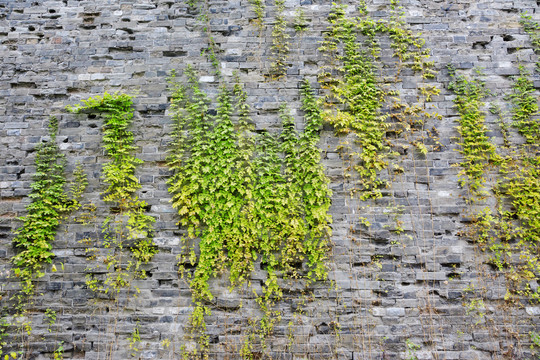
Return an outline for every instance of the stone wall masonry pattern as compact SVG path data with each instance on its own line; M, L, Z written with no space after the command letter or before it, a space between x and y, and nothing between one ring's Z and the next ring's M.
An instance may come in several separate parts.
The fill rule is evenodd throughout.
M196 13L191 12L184 1L160 0L82 1L0 0L0 259L0 294L2 305L8 304L9 294L19 286L10 275L13 233L29 199L35 146L45 139L48 116L55 115L61 120L58 141L68 160L68 170L81 161L90 180L83 200L98 205L97 219L88 225L67 221L60 227L54 249L58 271L48 270L38 282L39 291L29 314L34 329L28 338L8 327L8 349L25 353L22 358L49 359L63 340L64 357L83 359L179 359L181 345L191 346L184 337L192 303L188 285L178 277L175 265L181 235L165 182L170 173L165 164L172 123L168 115L167 74L192 63L200 72L204 90L215 97L219 85L210 64L201 53L208 40ZM500 308L505 291L504 279L482 265L482 254L459 233L467 226L465 191L458 186L456 112L447 85L450 80L445 66L452 62L460 72L482 67L488 87L497 95L508 93L519 63L532 70L536 58L527 35L519 25L519 13L525 11L537 18L538 2L529 0L402 0L407 23L425 38L438 72L432 83L442 90L429 105L443 117L434 121L443 147L424 156L412 150L400 158L404 173L398 177L386 173L391 185L381 200L361 203L349 195L352 185L344 176L344 163L335 149L339 143L329 128L325 128L320 145L327 174L331 178L333 229L330 278L338 287L317 283L304 301L296 284L288 285L285 299L279 305L283 315L264 351L255 345L254 359L264 353L278 359L532 359L529 332L540 330L539 306ZM116 309L85 287L87 260L81 239L100 236L101 166L106 159L101 146L100 117L67 114L64 107L107 91L135 94L136 117L132 128L139 150L136 156L145 161L136 174L142 183L141 198L150 204L150 214L156 218L155 240L160 250L148 267L149 277L136 283L141 293ZM279 104L285 101L300 120L299 82L306 77L316 84L316 75L324 62L318 51L332 3L320 0L287 0L285 14L290 23L297 7L303 7L309 23L306 33L292 37L287 77L279 81L266 82L274 7L273 1L266 1L266 30L261 36L254 24L255 14L247 0L208 1L210 30L219 48L218 60L225 80L238 70L258 129L277 129ZM260 312L250 292L230 292L226 279L212 279L211 288L217 303L208 321L211 359L237 359L250 327L249 320ZM405 102L417 102L419 77L405 70L397 86ZM473 311L467 306L467 288L482 288L483 305ZM388 17L388 3L383 0L368 1L368 9L372 17ZM496 117L488 113L486 123L496 144L503 144ZM135 355L129 347L129 338L138 322L141 340ZM389 227L397 215L409 237L396 237ZM57 311L58 319L51 333L43 317L47 308ZM259 267L251 274L254 289L266 275ZM363 215L373 224L368 232L359 224L358 217ZM522 141L517 133L512 132L512 142ZM407 349L407 340L420 348ZM540 88L540 80L535 73L535 86Z

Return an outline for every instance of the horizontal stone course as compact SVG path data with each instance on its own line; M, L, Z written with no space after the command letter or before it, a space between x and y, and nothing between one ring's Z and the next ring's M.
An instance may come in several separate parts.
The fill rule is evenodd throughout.
M176 212L171 205L166 183L171 173L165 165L172 124L168 111L167 77L172 69L183 70L188 63L200 69L200 82L211 98L216 96L220 81L231 86L233 71L237 71L247 93L256 130L279 131L278 109L285 102L294 115L299 129L303 129L299 83L306 76L321 96L324 92L315 81L326 61L317 50L328 24L329 0L286 0L285 17L292 24L297 9L303 9L309 24L301 36L289 25L286 32L292 36L286 78L272 82L265 76L270 66L271 29L275 18L274 2L266 2L265 29L261 36L255 25L255 14L249 1L209 1L209 30L220 50L217 55L222 78L216 76L207 58L200 53L209 43L199 12L189 8L185 1L110 2L104 1L24 1L0 3L0 225L0 299L2 307L19 287L9 260L16 252L11 243L29 201L36 145L48 141L46 123L51 114L60 120L59 146L67 157L69 173L80 161L90 180L82 201L98 206L87 223L76 222L83 213L74 214L60 227L54 247L56 273L47 265L46 275L37 282L38 293L27 317L32 320L32 334L23 340L31 348L29 358L50 358L62 340L65 358L100 359L126 359L131 356L130 339L139 320L140 338L136 359L176 359L182 345L193 346L189 333L189 319L193 309L189 287L177 272L177 258L186 229L178 230ZM336 148L343 141L333 135L332 127L325 124L320 144L325 170L331 181L333 227L332 246L329 255L329 283L310 284L304 292L301 282L284 283L284 299L275 304L282 315L264 349L258 339L253 342L254 359L263 353L274 359L487 359L504 357L534 359L529 332L539 330L537 305L509 310L504 307L505 279L486 264L484 254L462 234L471 220L464 198L467 192L459 185L458 118L446 65L450 63L469 76L482 67L487 85L498 101L508 94L520 63L531 71L535 88L540 88L538 75L532 72L537 57L527 35L519 25L519 12L527 11L537 18L538 3L527 0L512 1L492 0L442 2L402 0L405 21L415 33L422 32L437 71L436 79L425 81L441 90L424 109L441 115L441 120L429 120L423 128L438 130L441 148L424 156L403 138L395 140L408 147L391 159L404 170L400 174L385 169L380 176L390 182L381 200L362 202L350 194L360 179L344 170L350 165ZM86 260L87 250L96 245L103 255L101 224L108 208L102 200L101 168L108 160L102 146L102 118L68 114L63 108L106 91L134 94L136 157L144 161L136 175L142 185L139 197L149 204L149 214L156 219L154 239L160 251L146 268L148 278L132 280L133 291L121 293L118 304L87 289L86 274L105 275L107 266ZM211 359L236 359L252 330L250 322L262 314L251 289L231 290L225 277L211 280L212 314L208 319ZM401 101L418 105L422 78L406 68L399 73L400 83L391 83L398 74L387 37L382 39L381 77L401 92ZM389 19L389 1L372 0L366 5L373 18ZM493 143L504 144L497 117L487 114L486 121ZM258 263L250 278L254 291L260 294L267 273ZM10 316L6 350L18 350L20 346L14 319ZM59 316L50 333L44 315L47 308L55 310ZM524 142L513 128L509 137L515 145ZM347 1L349 14L355 14L357 2ZM372 225L368 230L358 218L365 217ZM420 348L408 347L407 339Z

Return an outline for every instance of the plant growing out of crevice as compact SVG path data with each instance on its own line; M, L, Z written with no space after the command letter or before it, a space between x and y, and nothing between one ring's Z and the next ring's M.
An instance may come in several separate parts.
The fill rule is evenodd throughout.
M146 214L147 203L138 198L136 192L141 186L135 174L136 167L144 162L133 155L135 149L133 133L129 129L134 115L131 96L124 94L110 94L106 93L102 96L96 96L83 101L80 105L66 107L72 113L95 112L101 114L104 120L103 131L103 143L106 154L110 160L103 167L102 178L107 185L107 189L102 194L103 200L110 205L110 213L104 220L102 230L105 236L104 247L108 249L108 253L103 260L109 271L103 281L91 277L87 283L94 290L98 290L107 293L118 292L123 288L129 287L130 279L134 276L144 277L145 273L140 266L149 262L158 250L152 239L154 218ZM122 260L123 247L130 247L132 260L126 262Z
M173 139L169 161L173 174L168 182L173 204L181 218L179 223L186 231L183 254L179 259L179 267L188 280L193 293L194 308L190 322L192 335L198 338L199 351L205 352L209 346L205 318L211 314L214 297L208 285L210 278L228 272L232 287L248 283L256 261L261 261L267 274L257 301L263 311L255 331L264 345L264 338L271 332L280 315L273 305L283 297L278 280L278 273L289 279L304 277L308 282L327 278L324 262L329 234L329 197L328 182L319 164L320 154L316 146L321 119L309 86L305 85L306 132L299 136L295 130L293 118L282 108L283 132L278 136L266 132L260 135L254 135L246 94L238 83L231 90L221 87L216 106L199 87L196 71L189 67L186 71L187 85L181 85L172 79L171 113L174 123ZM250 353L251 344L249 340L242 353ZM296 266L305 262L305 271Z

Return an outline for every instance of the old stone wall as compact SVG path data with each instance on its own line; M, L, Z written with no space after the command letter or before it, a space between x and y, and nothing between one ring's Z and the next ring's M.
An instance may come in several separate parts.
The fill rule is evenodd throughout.
M161 0L104 0L84 1L0 0L0 298L6 323L3 350L19 352L16 358L29 359L57 358L104 359L179 359L183 350L195 347L187 325L192 309L190 287L177 273L176 258L181 251L177 212L172 208L166 182L171 173L165 165L172 123L168 111L168 75L174 68L181 72L189 63L199 70L202 87L214 98L221 83L230 84L235 70L246 90L256 128L279 131L278 108L285 102L301 126L299 83L307 77L322 96L316 77L326 61L318 50L328 24L331 1L318 0L286 0L284 15L291 25L298 7L305 11L307 30L300 34L288 26L291 42L286 76L274 82L267 78L275 10L274 1L266 1L265 28L260 34L252 4L248 0L206 1L199 6L209 8L207 24L185 1ZM460 142L447 64L453 64L461 74L473 75L480 67L492 96L485 101L501 104L507 111L510 103L504 99L521 64L530 70L536 87L540 81L533 68L537 58L528 35L519 22L522 11L536 17L540 3L530 0L401 0L407 25L426 40L437 75L426 82L442 90L427 103L421 103L427 111L439 113L403 143L411 144L422 139L430 147L426 155L411 145L393 158L403 172L381 171L390 184L381 199L361 201L354 195L355 181L346 171L352 164L335 149L346 140L335 136L330 126L325 126L320 146L327 175L331 178L333 230L331 251L329 255L330 280L303 288L300 283L286 282L284 299L277 304L282 316L263 348L252 328L261 311L251 289L230 291L226 277L210 281L215 300L207 320L210 359L238 359L246 341L252 341L251 358L310 359L536 359L530 333L540 331L540 306L525 300L518 305L505 302L506 278L486 263L486 254L466 236L472 207L466 203L467 191L459 185ZM116 303L92 292L85 280L90 268L97 265L88 259L86 238L102 247L101 223L104 217L102 166L107 160L102 144L101 117L69 114L64 108L95 95L118 91L134 95L136 115L132 128L138 150L135 156L143 161L136 174L142 185L139 196L149 204L149 214L156 219L154 239L160 250L146 267L149 277L135 281L132 290L122 290ZM73 214L59 228L54 247L56 271L48 265L23 320L15 318L10 298L19 286L9 259L16 253L11 243L29 201L36 145L47 140L47 122L52 114L59 118L58 142L68 161L68 174L80 162L90 181L82 200L97 207L86 223L75 222ZM405 68L398 75L387 38L381 40L380 76L400 80L391 84L405 103L420 104L422 77ZM488 134L497 146L504 144L498 117L486 111ZM208 58L200 53L208 47L209 33L217 45L221 77L216 76ZM374 0L367 3L369 13L374 19L389 17L389 2ZM258 291L266 271L257 267L251 276L252 288ZM510 140L517 145L524 142L514 128L510 130ZM58 317L52 326L47 323L46 309L55 311ZM357 1L345 1L351 14L355 14ZM492 197L475 206L494 205ZM372 223L370 228L361 225L360 216ZM431 130L439 133L437 142L429 137ZM19 323L31 321L31 332ZM488 183L496 181L496 174L490 172Z

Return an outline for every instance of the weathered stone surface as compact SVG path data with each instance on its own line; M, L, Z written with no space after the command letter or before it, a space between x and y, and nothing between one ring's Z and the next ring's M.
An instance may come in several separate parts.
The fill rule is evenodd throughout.
M0 1L0 267L0 301L7 306L9 298L20 286L12 275L10 259L16 252L10 244L29 199L36 145L48 140L46 124L50 114L61 120L58 141L72 171L77 162L81 162L91 181L82 201L98 206L85 225L70 218L60 227L54 248L56 272L47 266L45 275L37 284L39 293L24 320L32 320L32 334L22 340L13 317L7 316L7 351L29 350L28 358L51 358L63 340L64 357L86 359L150 359L178 359L182 344L193 349L189 321L193 309L189 287L177 274L176 257L182 253L180 240L185 231L178 229L176 212L170 205L166 181L171 174L165 165L172 124L167 112L167 75L192 63L200 70L201 87L215 97L220 81L201 52L209 43L199 12L182 1L162 0L140 1L36 1ZM284 283L285 295L275 306L282 314L264 349L256 337L253 343L253 359L265 352L271 359L451 359L470 360L500 358L532 359L529 332L540 331L538 306L504 310L505 280L484 265L483 255L461 234L471 219L459 184L457 114L448 87L447 63L467 73L483 67L487 86L498 95L508 94L520 63L532 70L537 59L528 36L519 25L519 12L526 11L536 17L539 3L531 0L421 1L401 0L407 24L425 38L438 73L429 83L442 89L424 109L441 115L441 120L430 120L423 126L439 133L440 149L424 156L403 138L395 159L403 173L385 171L380 175L391 183L381 200L362 202L350 195L356 185L343 172L349 165L335 149L342 143L325 124L320 145L333 196L333 248L329 255L330 283L312 284L303 295L304 283ZM67 114L65 106L107 91L136 94L134 127L138 158L146 161L136 172L143 187L140 193L156 222L155 241L161 251L145 269L149 277L133 281L139 291L122 292L117 303L88 289L85 276L105 277L107 266L86 261L88 242L101 245L103 238L100 227L106 208L99 193L105 188L100 178L102 165L107 161L101 142L101 118ZM302 8L308 21L307 31L301 35L288 28L291 40L287 77L275 83L264 78L269 66L274 2L266 2L266 30L261 36L254 24L255 15L248 0L209 1L209 29L220 51L217 56L225 85L232 83L233 71L237 71L246 89L257 129L279 130L278 108L286 101L301 128L299 82L306 76L313 84L325 61L318 51L332 2L320 0L285 0L287 21L292 22L297 8ZM245 288L230 292L227 279L211 280L211 289L216 297L208 321L211 359L237 359L252 330L251 321L262 315L253 292L260 294L267 273L258 265L251 278L253 290ZM401 69L395 88L401 92L401 101L417 103L421 78L408 69ZM390 79L397 76L388 39L382 38L381 75ZM389 18L389 1L373 0L366 5L372 17ZM486 123L495 144L504 144L497 117L487 113ZM51 331L44 316L46 309L53 309L59 316ZM130 339L138 325L141 341L130 349ZM521 144L524 140L511 128L510 141ZM373 223L369 230L359 223L360 215ZM358 2L350 0L348 12L354 13ZM471 307L471 300L482 298L485 304ZM533 75L535 87L540 87L537 73Z

